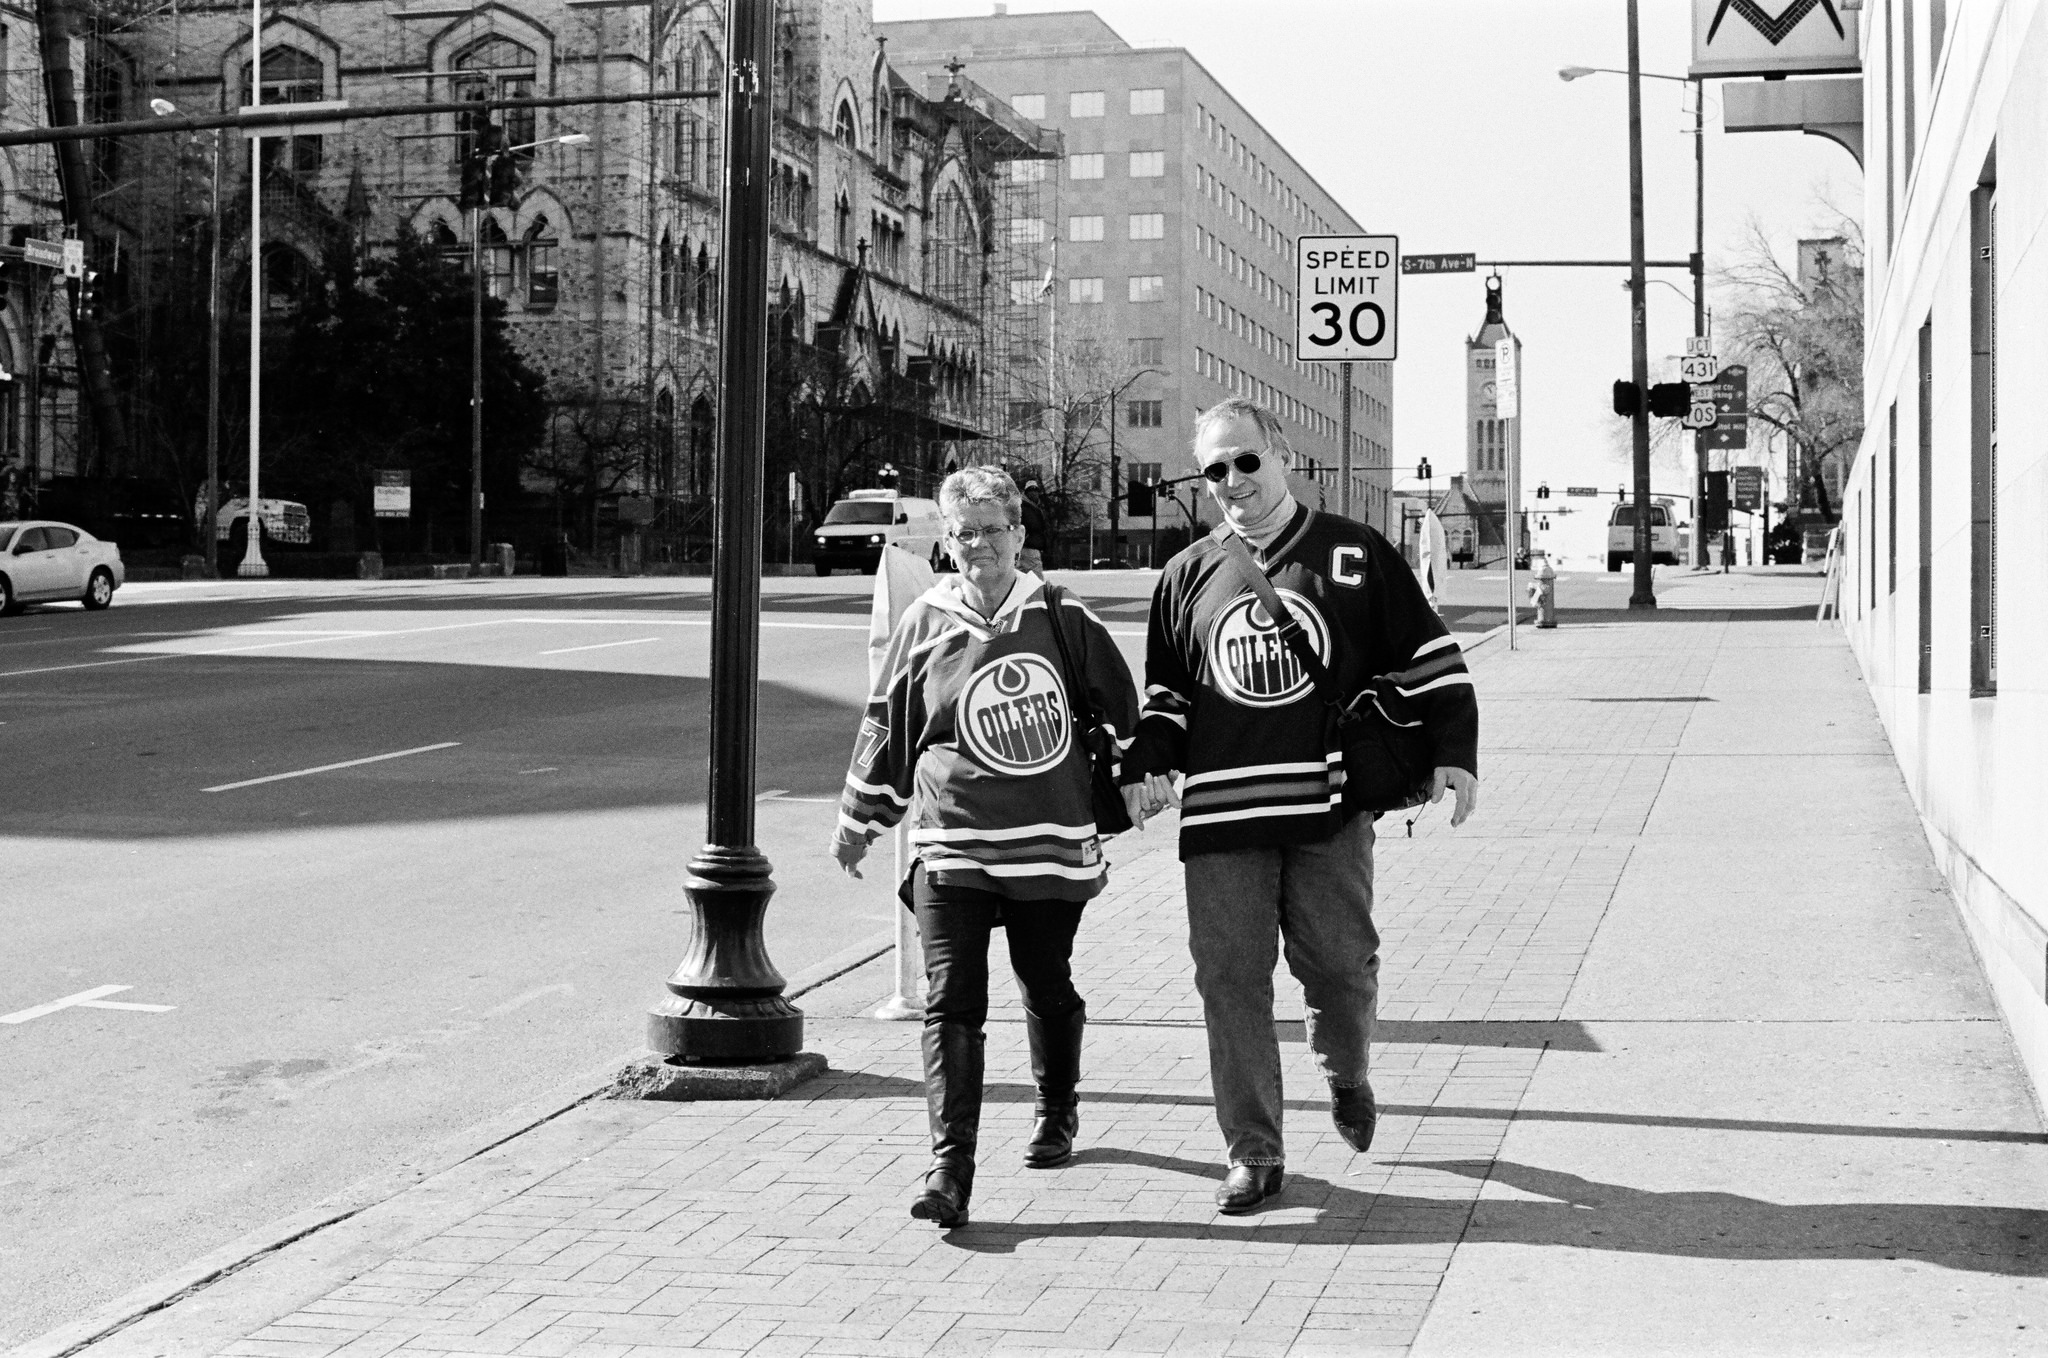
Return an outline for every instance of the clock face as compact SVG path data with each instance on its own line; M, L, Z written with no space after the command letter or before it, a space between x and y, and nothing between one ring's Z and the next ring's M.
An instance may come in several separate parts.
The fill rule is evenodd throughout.
M1482 384L1481 395L1485 400L1492 401L1496 399L1497 393L1497 384L1493 381L1488 381Z

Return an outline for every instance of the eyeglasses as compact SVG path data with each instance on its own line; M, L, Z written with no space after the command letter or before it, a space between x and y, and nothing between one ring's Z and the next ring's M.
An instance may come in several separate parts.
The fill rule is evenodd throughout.
M972 547L999 534L1010 532L1017 525L1011 524L1004 525L949 527L946 532L949 537L963 546Z
M1230 468L1234 466L1241 474L1249 476L1258 472L1262 465L1262 454L1247 451L1239 454L1228 460L1205 465L1200 473L1211 483L1221 483L1227 478Z

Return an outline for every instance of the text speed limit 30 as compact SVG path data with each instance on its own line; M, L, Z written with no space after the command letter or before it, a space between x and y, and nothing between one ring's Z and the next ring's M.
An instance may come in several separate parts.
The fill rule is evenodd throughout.
M1297 355L1303 360L1353 362L1393 360L1397 350L1397 295L1400 259L1397 236L1303 236L1298 239Z

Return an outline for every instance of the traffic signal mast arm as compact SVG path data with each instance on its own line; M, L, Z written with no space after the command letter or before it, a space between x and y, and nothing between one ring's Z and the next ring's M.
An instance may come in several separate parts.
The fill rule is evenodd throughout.
M336 109L330 106L298 109L291 105L265 105L247 112L200 115L177 114L126 121L0 131L0 147L50 144L113 137L153 135L216 129L247 130L287 129L303 124L448 113L460 114L503 109L561 108L716 98L720 91L659 90L600 95L556 96L377 105Z

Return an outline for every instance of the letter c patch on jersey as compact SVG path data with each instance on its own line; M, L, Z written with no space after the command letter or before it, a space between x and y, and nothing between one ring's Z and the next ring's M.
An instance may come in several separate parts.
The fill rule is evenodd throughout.
M1366 581L1360 567L1366 556L1366 548L1351 544L1334 546L1331 554L1329 577L1336 584L1354 588L1362 586Z

